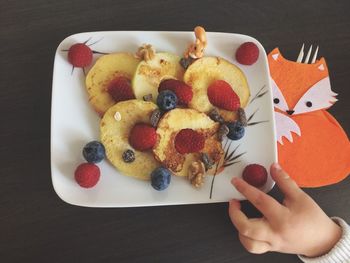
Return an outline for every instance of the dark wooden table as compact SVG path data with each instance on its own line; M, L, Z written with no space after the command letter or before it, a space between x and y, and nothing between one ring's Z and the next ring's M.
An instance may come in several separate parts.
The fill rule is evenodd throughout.
M320 45L320 54L327 59L334 91L340 94L340 100L329 110L342 124L348 135L350 131L350 83L350 4L349 0L337 1L205 1L112 1L106 1L0 0L0 7L0 75L0 123L0 262L298 262L297 256L272 253L261 255L252 255L246 252L239 242L236 231L231 224L227 214L227 204L111 209L94 209L75 207L62 202L53 190L50 175L50 114L52 70L55 50L60 41L70 34L87 31L114 30L192 30L195 25L200 24L210 31L236 32L254 36L263 44L268 52L278 45L287 58L296 58L302 43ZM329 215L338 215L350 222L350 177L337 185L307 191ZM245 211L252 216L257 216L257 211L245 203ZM275 188L271 194L281 200L281 194Z

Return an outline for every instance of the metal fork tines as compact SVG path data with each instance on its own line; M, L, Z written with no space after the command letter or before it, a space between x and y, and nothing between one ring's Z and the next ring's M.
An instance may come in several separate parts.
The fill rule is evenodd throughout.
M312 45L311 45L303 62L302 62L304 55L304 44L303 44L300 51L297 59L296 62L301 63L303 63L308 64L309 62L310 57L312 52ZM319 46L317 46L317 47L310 63L311 64L315 63L316 61L319 48Z

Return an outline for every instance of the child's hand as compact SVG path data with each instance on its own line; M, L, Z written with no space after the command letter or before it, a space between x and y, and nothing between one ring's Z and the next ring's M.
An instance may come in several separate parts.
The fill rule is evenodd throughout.
M271 175L274 180L285 196L283 205L279 203L273 198L238 178L233 178L232 182L236 189L244 195L265 217L250 219L240 210L240 205L239 201L235 200L230 201L229 208L229 214L232 221L239 233L239 239L243 245L249 252L259 254L269 251L274 251L304 255L310 257L314 257L322 255L330 251L340 238L342 233L341 228L329 218L315 202L315 201L299 188L297 185L277 163L271 166Z

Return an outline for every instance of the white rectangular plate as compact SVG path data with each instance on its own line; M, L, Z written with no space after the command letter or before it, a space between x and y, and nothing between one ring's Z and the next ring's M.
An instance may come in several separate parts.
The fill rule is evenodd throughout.
M151 187L150 183L122 175L106 160L98 164L101 171L100 181L93 189L83 189L74 181L74 172L76 167L83 162L82 149L87 142L94 140L99 140L99 118L88 102L87 93L85 89L85 77L82 68L75 68L72 72L72 65L68 63L66 50L73 44L88 41L92 50L105 53L122 52L135 52L142 43L151 43L157 51L173 52L181 56L189 43L194 41L194 32L172 32L118 31L114 32L91 32L76 34L68 37L60 43L55 54L52 95L51 130L51 160L52 180L55 191L61 199L70 204L89 207L126 207L225 202L233 198L243 199L242 195L234 189L230 182L233 176L240 176L246 164L257 163L264 165L268 170L271 163L277 161L277 155L272 98L269 77L269 72L266 54L261 44L254 38L239 34L207 32L208 44L205 52L205 56L216 56L223 57L241 68L247 77L251 93L250 102L246 108L247 117L253 116L248 122L254 124L247 127L245 136L240 140L227 144L225 150L230 146L228 151L231 152L238 146L233 156L241 155L235 160L240 162L228 167L216 177L212 185L212 176L207 176L204 186L200 189L193 188L186 178L172 177L170 186L166 190L158 192ZM259 47L260 53L258 61L253 66L242 66L235 60L234 55L239 45L247 41L252 41ZM266 192L272 188L274 183L270 177L262 190ZM94 54L94 62L101 54ZM212 195L210 199L211 185Z

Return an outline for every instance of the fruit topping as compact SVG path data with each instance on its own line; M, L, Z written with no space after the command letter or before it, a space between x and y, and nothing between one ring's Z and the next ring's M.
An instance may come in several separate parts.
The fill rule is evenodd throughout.
M233 90L230 84L223 80L216 80L209 86L207 92L208 98L211 104L220 108L230 111L237 111L240 106L240 100L238 96Z
M195 59L194 59L190 57L186 58L181 58L179 62L182 67L186 70L192 63Z
M144 101L152 101L153 97L154 96L150 93L151 94L144 95L143 98Z
M156 130L151 126L147 124L141 123L139 123L134 126L131 131L129 137L129 142L131 146L135 149L140 151L144 151L148 150L152 148L156 142L157 138Z
M127 100L134 99L135 97L133 93L130 81L127 77L119 76L111 81L107 87L107 91L112 97L115 101L116 102L124 101Z
M211 159L207 153L201 153L201 160L203 163L205 167L205 169L206 171L210 169L211 169L215 162Z
M247 183L256 187L261 187L266 183L267 179L267 171L264 166L257 164L251 164L247 166L246 166L243 172L242 177Z
M227 136L228 132L229 134L229 129L227 125L225 124L221 124L218 131L217 136L219 141L222 141L225 136Z
M212 109L209 113L208 115L213 121L221 123L224 123L224 119L219 113L216 109Z
M165 91L163 90L168 90L173 91L176 95L178 99L178 104L181 105L187 105L192 99L193 95L192 88L188 85L182 81L174 79L166 79L161 82L158 88L158 92Z
M177 134L175 138L175 147L177 151L181 154L192 153L199 152L204 148L205 140L204 136L200 133L194 130L190 129L181 129Z
M153 188L159 191L165 190L169 185L171 180L171 172L167 169L163 167L157 167L151 174L151 184Z
M99 180L100 176L100 170L98 166L92 163L83 163L79 165L75 171L75 179L78 184L82 187L86 188L90 188L96 185Z
M158 109L157 109L153 111L150 117L150 122L152 126L152 127L156 128L160 119L162 115L162 112Z
M103 144L98 141L91 141L85 145L82 152L83 156L87 162L92 163L98 163L102 161L105 157L105 148Z
M157 104L160 109L164 111L168 111L174 109L177 105L178 99L176 95L173 91L168 90L164 90L160 92L157 98Z
M258 59L259 55L259 49L255 43L251 42L245 42L237 49L236 54L236 59L240 64L247 65L251 65L255 63Z
M92 51L86 44L82 43L78 43L71 46L68 51L68 61L75 67L77 67L82 68L90 65L92 61L93 53Z
M238 111L238 120L245 128L248 124L247 123L247 120L245 112L243 108L239 108Z
M127 149L129 150L124 151L122 155L122 159L123 157L124 162L128 163L132 163L135 159L135 155L134 151L130 150L132 149Z
M238 121L233 121L235 122L230 122L226 123L226 124L229 129L229 133L228 131L227 137L232 140L238 140L242 138L244 136L245 132L244 126Z

